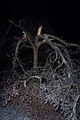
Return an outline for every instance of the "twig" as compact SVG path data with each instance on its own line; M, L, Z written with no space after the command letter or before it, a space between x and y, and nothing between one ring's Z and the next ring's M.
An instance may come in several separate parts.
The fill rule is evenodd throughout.
M15 57L13 63L13 68L15 68L15 66L16 60L17 60L19 64L22 69L22 70L25 74L25 71L19 60L18 56L19 48L20 44L24 41L23 40L19 40L16 47L15 53Z
M54 60L54 61L51 62L54 64L58 58L58 54L56 50L54 49L55 50L55 54L56 56ZM48 63L48 58L50 58L50 57L53 53L54 51L50 53L47 58L45 64L46 66Z
M76 113L76 109L77 103L80 98L80 95L77 95L75 99L74 105L73 106L73 110L69 118L72 120L78 120L77 117Z
M55 68L54 72L56 72L56 70L60 68L63 64L63 60L62 63Z
M42 78L39 76L35 76L37 75L29 77L27 80L24 80L24 87L26 87L26 82L29 82L30 79L35 78L40 80L40 84L41 84Z

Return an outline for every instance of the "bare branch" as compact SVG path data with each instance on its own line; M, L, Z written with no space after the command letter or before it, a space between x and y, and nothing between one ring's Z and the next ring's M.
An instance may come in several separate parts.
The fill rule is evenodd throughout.
M40 37L47 40L50 39L48 40L52 39L50 40L56 40L62 43L67 46L71 46L78 47L80 48L80 45L75 44L71 43L68 43L64 40L52 35L46 34L41 34Z
M8 21L23 31L26 37L30 42L30 43L34 48L35 46L33 42L29 36L23 29L23 28L16 24L11 20Z
M27 80L24 80L24 87L26 87L26 83L29 82L30 79L34 78L39 79L41 85L42 78L39 76L35 76L37 75L29 77Z
M25 71L19 60L18 56L19 48L20 44L24 41L23 40L19 40L16 47L15 53L15 57L13 61L13 68L15 68L16 62L17 60L19 64L22 69L22 70L25 74Z
M51 62L54 64L58 58L58 54L56 50L54 48L55 52L56 57L55 57L54 61ZM46 60L45 64L47 67L48 61L48 59L52 56L53 52L51 52L48 56Z

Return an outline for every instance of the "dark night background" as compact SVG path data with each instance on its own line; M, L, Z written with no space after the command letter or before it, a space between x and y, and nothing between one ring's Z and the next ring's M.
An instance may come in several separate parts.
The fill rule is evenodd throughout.
M6 29L6 27L8 24L7 20L10 19L15 21L19 21L17 20L24 18L28 16L32 18L35 18L35 20L42 18L42 19L46 19L48 20L48 24L55 30L55 34L60 37L64 37L62 38L66 40L66 41L76 43L80 43L80 16L79 3L75 2L72 1L71 3L67 1L62 2L62 1L57 2L56 0L52 2L48 0L46 1L38 1L38 0L34 2L35 1L17 1L19 0L13 1L11 0L10 2L9 0L5 1L3 0L0 4L0 39L1 41L3 36L4 36ZM2 46L0 41L0 47L1 51L3 51L4 47L1 49ZM2 61L1 64L1 69L3 66ZM2 57L3 52L2 52L0 56ZM3 58L7 59L4 57L3 57ZM3 62L3 59L2 60Z
M80 29L79 31L80 25L80 14L79 3L74 1L75 2L71 2L71 3L67 1L62 2L62 1L57 2L57 0L56 0L52 2L48 0L46 1L29 1L25 0L21 1L17 0L18 1L8 1L10 0L5 1L3 0L0 4L0 18L1 20L5 20L10 18L11 20L11 18L16 20L17 18L17 20L23 18L27 16L31 16L32 18L32 16L36 18L36 17L40 18L38 17L44 17L42 18L46 17L46 19L50 19L50 23L53 28L55 25L55 28L54 28L57 34L59 34L64 37L64 39L75 41L75 40L78 41L80 37L79 32L80 34Z
M41 17L48 19L50 19L50 25L56 28L54 28L57 34L59 34L65 38L63 39L68 39L69 41L69 39L73 41L78 41L80 37L79 32L80 34L80 29L79 31L80 25L80 12L79 3L74 1L75 2L71 2L71 3L67 1L62 2L62 1L57 2L57 0L53 1L53 2L48 0L46 1L18 1L20 0L16 1L8 1L10 0L5 1L3 0L0 4L0 17L1 21L4 20L6 20L10 18L11 19L17 20L28 16L35 17L35 18L38 17L38 18Z

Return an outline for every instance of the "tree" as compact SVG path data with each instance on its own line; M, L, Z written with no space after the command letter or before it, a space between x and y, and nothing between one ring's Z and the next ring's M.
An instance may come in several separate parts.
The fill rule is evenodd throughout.
M33 41L28 34L20 27L21 26L14 23L14 22L10 20L11 23L18 27L22 30L23 30L23 34L22 38L18 38L19 40L16 47L14 60L13 61L13 66L15 69L16 63L17 60L18 62L24 73L25 73L25 71L22 65L19 60L18 56L19 50L20 45L24 43L24 45L26 41L29 41L31 45L32 46L25 46L28 47L32 47L33 51L33 68L37 68L38 66L38 53L40 46L44 45L42 44L46 44L50 45L54 52L55 56L56 57L52 60L51 61L53 65L54 65L56 61L58 62L59 60L59 64L57 64L56 68L53 70L55 71L60 68L64 65L65 65L67 69L68 77L72 76L70 75L72 67L72 65L70 57L67 49L66 48L70 46L79 47L80 49L80 45L69 43L68 43L65 41L59 38L49 34L43 34L41 33L42 29L42 27L41 25L38 29L37 35ZM52 53L50 53L46 60L45 66L47 66L49 62L50 56Z
M30 98L31 99L35 101L33 98L37 97L35 98L41 97L43 102L43 104L50 102L51 106L53 105L53 108L55 104L55 110L56 112L59 108L59 106L62 110L64 114L62 119L72 119L77 118L77 112L76 114L77 104L80 98L78 86L80 86L75 84L76 80L74 82L75 76L73 79L72 77L73 65L67 48L72 46L80 48L80 45L69 43L68 43L62 39L59 38L49 34L43 34L42 31L42 26L39 27L38 30L36 37L32 40L31 36L22 28L20 24L18 25L14 23L14 22L10 20L11 24L13 24L17 27L21 29L23 32L23 36L21 37L15 37L15 39L19 39L18 40L15 51L15 55L13 61L13 71L16 72L16 67L18 63L24 73L22 77L18 78L18 80L17 81L14 74L13 78L14 80L12 84L10 85L9 83L9 87L5 92L7 97L8 96L10 90L10 99L5 100L8 102L11 99L15 97L13 96L18 96L18 99L20 96L20 92L18 95L19 90L23 93L23 97L26 98L26 93L30 95ZM22 44L24 46L22 47L32 48L33 52L33 69L32 69L27 72L27 71L23 66L20 60L20 56L19 55L21 48ZM43 67L41 66L39 67L43 70L39 73L38 72L39 72L38 68L39 68L38 64L39 50L40 46L45 45L43 44L47 44L50 46L51 50L46 59L46 61ZM56 71L60 71L61 69L65 73L62 75ZM38 79L38 85L35 84L37 80L35 79ZM21 101L23 102L21 103L22 105L26 103L26 102ZM43 83L43 78L47 82ZM19 102L23 99L21 98L19 99ZM77 93L73 90L76 89L77 91ZM27 98L28 101L29 97L29 95ZM28 90L30 91L31 89L31 92L28 92ZM34 93L34 96L32 97L31 95L33 95ZM12 100L15 101L15 100L17 97L16 98ZM29 45L26 43L29 42ZM23 86L18 86L18 85L22 85ZM76 94L78 94L77 96L76 98ZM35 103L37 102L33 102L33 104ZM37 94L35 94L36 91ZM56 78L57 75L57 80ZM34 72L35 70L36 72ZM32 78L32 82L31 80ZM23 91L27 91L25 92ZM7 98L6 96L5 98ZM24 100L26 100L25 98ZM24 55L24 52L23 53ZM11 81L11 78L10 79ZM30 84L27 84L28 83ZM38 89L35 89L36 88ZM40 100L41 102L41 99Z

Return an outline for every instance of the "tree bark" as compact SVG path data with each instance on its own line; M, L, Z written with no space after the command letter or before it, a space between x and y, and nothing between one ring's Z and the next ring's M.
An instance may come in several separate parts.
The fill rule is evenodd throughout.
M33 55L34 59L33 57L34 61L33 64L33 68L37 68L38 64L38 48L36 47L32 50L35 50L33 51L34 53L34 57Z

